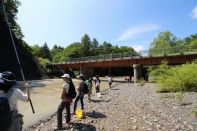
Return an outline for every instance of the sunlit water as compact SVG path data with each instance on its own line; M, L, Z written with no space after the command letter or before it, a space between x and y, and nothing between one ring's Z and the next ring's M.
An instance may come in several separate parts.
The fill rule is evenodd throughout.
M24 128L28 127L34 124L39 122L40 120L44 120L57 111L58 104L60 103L60 96L61 96L63 80L61 79L46 79L48 80L43 80L33 81L29 82L32 87L30 91L31 97L31 98L35 112L33 115L31 108L31 107L29 102L24 102L18 101L19 107L19 111L25 116L23 117L24 123ZM108 88L107 82L101 82L101 90ZM76 87L77 86L79 82L78 80L73 80L73 81ZM95 92L94 89L93 92Z

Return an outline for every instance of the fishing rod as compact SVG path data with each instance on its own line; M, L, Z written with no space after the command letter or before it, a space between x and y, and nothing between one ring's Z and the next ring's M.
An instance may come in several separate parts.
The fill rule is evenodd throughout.
M3 2L3 0L0 0L2 5L3 13L5 17L6 23L7 23L9 32L13 46L17 60L19 66L23 81L25 82L26 81L24 75L20 60L18 54L16 47L15 42L13 38L13 37L10 26L7 16ZM31 107L33 113L35 113L35 112L31 99L29 99L29 100Z
M58 64L57 66L64 75L65 73L59 66Z
M109 77L111 74L111 65L112 61L113 57L112 59L112 53L111 55L110 66L108 74Z

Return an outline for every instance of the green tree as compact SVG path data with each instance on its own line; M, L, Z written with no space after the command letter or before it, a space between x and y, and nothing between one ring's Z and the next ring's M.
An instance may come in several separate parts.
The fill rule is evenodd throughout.
M52 62L54 62L54 63L63 61L63 52L64 48L60 46L54 45L52 49L51 50Z
M81 43L77 42L70 44L69 46L65 48L63 52L64 58L64 60L68 60L70 58L74 58L81 57L83 53L83 45Z
M197 47L197 38L197 34L192 34L194 35L191 35L187 37L185 39L184 38L182 43L184 44L182 44L184 48L191 48L192 51L194 48L195 48L195 51L197 48L196 49L195 47Z
M91 48L90 49L91 53L90 53L92 56L100 54L99 53L99 49L98 51L99 44L97 40L96 39L95 37L91 43Z
M31 47L32 49L32 54L37 57L41 57L41 47L38 46L40 45L35 44L37 45L35 45Z
M43 46L41 48L41 57L44 58L51 60L52 60L52 55L51 57L50 49L48 47L47 43L45 42Z
M129 52L134 51L134 49L127 46L120 46L119 51L120 52Z
M82 51L82 56L89 56L90 53L91 43L90 37L86 34L82 37L81 42L82 46L82 50L81 53Z
M151 44L150 53L152 55L161 54L165 53L164 50L166 50L170 52L173 46L174 48L177 44L177 40L176 36L174 36L171 32L167 31L165 32L160 32L156 38L155 38Z
M112 49L110 48L112 48L112 44L105 41L104 41L102 46L103 52L104 54L108 54L112 53Z
M119 48L117 44L116 46L112 46L111 49L112 53L118 53L119 52Z
M21 4L19 0L2 0L0 1L1 5L0 6L1 6L0 11L0 17L4 19L5 19L5 15L7 16L11 30L14 32L17 38L22 40L23 36L22 32L20 27L16 21L17 17L16 16L18 12L18 8L20 5ZM5 12L3 12L2 3L1 4L2 1L5 9Z

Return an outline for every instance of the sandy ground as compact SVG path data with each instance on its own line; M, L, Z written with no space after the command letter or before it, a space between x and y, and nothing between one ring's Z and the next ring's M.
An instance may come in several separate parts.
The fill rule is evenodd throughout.
M86 98L85 101L85 108L84 115L83 119L78 119L73 116L71 122L69 126L64 125L64 129L62 130L81 131L119 131L131 130L148 131L197 131L197 117L191 114L192 110L197 110L197 92L192 92L188 93L183 97L182 101L178 101L175 96L175 93L166 93L162 94L158 93L155 93L156 84L147 83L143 85L123 83L119 83L114 86L112 90L106 90L102 92L102 98L99 98L95 95L93 95L93 99L90 103ZM28 131L50 131L54 130L56 122L56 115L52 115L50 118L26 129Z

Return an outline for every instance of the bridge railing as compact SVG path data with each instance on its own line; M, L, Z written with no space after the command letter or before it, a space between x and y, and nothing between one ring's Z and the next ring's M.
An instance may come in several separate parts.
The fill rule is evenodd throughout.
M183 47L179 46L180 47L162 48L158 48L153 50L149 49L148 51L132 52L113 53L111 54L102 54L95 56L91 56L75 58L70 58L66 61L64 62L77 62L92 61L107 60L118 59L116 58L122 59L138 57L142 57L157 56L173 55L177 55L192 54L197 54L197 43L196 45L187 47Z

